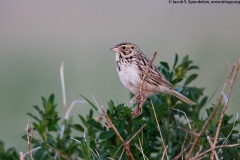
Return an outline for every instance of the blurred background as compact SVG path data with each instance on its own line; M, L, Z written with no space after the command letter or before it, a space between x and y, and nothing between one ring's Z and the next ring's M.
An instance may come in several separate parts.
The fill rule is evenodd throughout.
M235 4L170 4L168 0L147 2L143 0L133 1L113 1L109 0L99 1L81 1L77 0L67 1L47 1L11 0L7 1L1 0L0 5L0 126L0 139L4 140L7 147L15 147L20 151L27 151L27 142L21 139L28 121L27 111L36 113L32 107L34 105L41 105L41 96L48 97L51 93L55 93L59 111L63 114L62 99L59 69L61 62L64 61L65 67L65 77L67 100L68 106L74 99L82 99L78 94L82 94L91 100L93 94L99 104L107 108L107 101L111 99L115 102L129 105L129 92L122 86L115 69L114 54L109 49L121 42L128 41L137 44L150 59L155 51L159 51L154 63L158 65L159 61L166 61L172 64L175 52L179 54L180 59L186 54L201 68L196 72L200 75L195 82L190 84L201 87L206 87L205 94L211 96L216 92L208 106L217 100L232 63L236 62L240 56L240 32L239 5ZM239 101L240 90L239 75L233 91L229 107L227 112L236 115L236 111L239 110ZM86 104L77 106L72 115L85 114L89 110L90 106Z

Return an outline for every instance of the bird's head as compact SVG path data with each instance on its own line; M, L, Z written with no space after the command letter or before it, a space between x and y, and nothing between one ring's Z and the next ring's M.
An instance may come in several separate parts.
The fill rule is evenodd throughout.
M121 43L110 49L111 50L115 52L116 53L120 54L121 57L126 58L133 56L134 54L140 51L141 50L137 47L138 46L134 44L129 42L123 42L125 43Z

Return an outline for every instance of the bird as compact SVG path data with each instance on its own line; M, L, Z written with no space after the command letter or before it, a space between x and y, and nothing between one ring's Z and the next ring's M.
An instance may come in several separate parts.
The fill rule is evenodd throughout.
M138 103L137 108L131 113L136 117L141 114L141 107L146 100L153 95L161 93L166 93L170 95L174 96L178 98L191 106L196 104L194 102L178 92L174 90L173 86L157 68L146 56L140 49L136 44L128 42L123 42L110 49L111 51L115 52L115 56L116 68L119 78L122 84L135 95L135 99ZM146 76L146 71L150 67L147 74ZM145 76L145 81L143 82L144 78L144 74Z

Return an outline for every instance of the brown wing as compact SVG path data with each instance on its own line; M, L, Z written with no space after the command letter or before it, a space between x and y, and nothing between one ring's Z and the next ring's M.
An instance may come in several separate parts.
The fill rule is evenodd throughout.
M173 87L169 81L164 77L165 76L161 74L154 65L155 64L152 64L146 77L146 81L151 84L158 86L159 85L163 85L171 89L173 89ZM142 54L139 54L137 58L138 58L139 65L138 65L140 70L142 70L142 76L141 74L142 78L146 72L147 68L148 68L148 64L150 64L150 60L146 58L146 56Z

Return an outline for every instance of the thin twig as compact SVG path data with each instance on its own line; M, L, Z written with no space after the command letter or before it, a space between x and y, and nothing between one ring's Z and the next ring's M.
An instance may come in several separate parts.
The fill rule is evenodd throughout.
M220 129L222 124L223 118L227 109L228 105L228 101L229 102L233 87L234 84L240 67L240 60L239 58L237 68L235 69L234 74L232 80L229 81L231 81L229 90L226 103L225 103L223 108L222 111L218 125L215 137L214 139L213 148L216 146L218 137L220 132ZM215 159L214 158L214 151L212 151L211 158L211 160Z
M71 160L71 158L65 155L60 151L49 144L47 142L46 145L50 147L52 149L59 155L63 158L67 160Z
M108 123L108 128L112 128L121 142L123 143L121 144L125 144L125 142L121 135L120 135L118 131L110 119L106 113L103 108L101 108L102 110L103 115L106 119L106 120Z
M92 97L94 101L98 108L98 112L100 115L101 116L102 116L101 109L96 100L93 94L92 93Z
M126 153L130 160L135 160L130 150L130 144L132 140L136 137L138 133L142 131L142 129L146 126L144 125L129 139L126 143L114 125L111 120L106 113L103 108L102 106L101 110L101 114L102 112L103 116L106 120L108 124L107 128L108 126L108 128L112 128L117 136L121 142L123 146L126 151Z
M182 160L183 158L183 153L187 150L185 149L184 148L185 142L187 138L187 136L188 130L185 130L186 132L184 140L182 146L181 152L178 156L180 157L182 154ZM187 120L189 129L191 133L191 125L189 120L185 112L177 109L171 108L172 109L179 112L183 113ZM188 148L190 143L189 143L187 147ZM191 136L192 138L192 135Z
M191 129L191 125L189 120L185 112L178 109L170 108L173 110L180 112L184 114L187 120L190 131Z
M119 139L123 145L124 149L125 148L127 156L128 156L130 160L135 160L135 159L132 154L130 150L130 143L125 143L124 139L122 137L119 133L118 131L110 119L102 107L101 109L101 113L102 111L103 115L108 123L108 128L112 128Z
M20 151L20 155L19 153L20 157L20 160L24 160L25 159L25 155L23 154L24 153Z
M229 72L229 74L223 86L222 91L223 92L224 92L228 83L228 80L229 82L231 78L235 68L235 64L233 64Z
M238 109L237 112L236 117L233 123L233 126L230 132L223 142L222 145L224 145L227 141L231 134L235 126L235 124L238 119ZM219 153L221 149L221 147L218 152Z
M153 57L148 66L147 70L146 70L144 75L143 78L143 79L140 86L140 91L139 89L141 95L142 93L143 83L145 82L146 78L147 75L149 71L156 56L157 52L155 50Z
M164 158L165 153L167 156L167 150L168 146L166 146L166 148L164 150L161 160L165 159Z
M139 132L141 132L146 125L145 123L132 137L128 140L126 144L129 145L130 145L131 141L136 137Z
M67 120L68 120L70 114L72 110L76 105L77 104L86 104L86 101L82 100L74 100L74 102L73 100L70 106L70 108L69 106L65 114L64 119Z
M199 155L202 150L202 145L201 147L200 145L199 150L196 154L196 157Z
M189 160L192 154L194 149L198 142L200 137L206 128L207 126L210 122L213 117L216 113L218 109L220 103L222 99L222 94L218 100L217 104L216 104L214 109L213 111L207 120L199 133L196 133L196 137L192 146L187 157L187 160Z
M186 132L186 133L190 133L189 134L194 136L195 137L199 136L197 135L199 134L192 131L188 130L184 128L179 127L175 127L178 129Z
M139 143L140 147L139 149L137 146L136 146L140 151L142 153L144 160L146 159L144 158L148 159L145 155L143 151L142 144L140 138L138 138Z
M151 106L152 104L152 109L154 114L155 120L157 124L157 126L160 136L161 139L163 144L164 150L166 150L166 146L161 132L160 125L159 125L155 110L153 104L152 100L150 98ZM166 156L168 160L169 158L167 152L166 151ZM163 155L164 157L164 154Z
M82 104L87 103L85 101L81 100L74 100L71 104L70 106L65 113L64 119L67 120L68 120L70 114L72 110L76 105L77 104ZM60 134L60 138L61 140L64 134L65 129L65 125L63 122L63 126L62 124Z
M208 136L207 135L207 139L212 149L213 148L214 148L213 142L212 142L210 137ZM215 150L214 151L213 149L216 160L219 160L218 156Z
M224 145L216 146L215 148L211 148L203 152L197 156L193 157L195 158L190 158L190 160L194 160L205 155L207 153L215 149L220 148L226 148L240 146L240 144L232 144L230 145Z
M139 87L139 92L130 103L134 102L132 101L137 101L138 105L137 104L137 109L133 112L134 116L138 116L140 114L140 110L143 104L146 100L148 98L144 98L142 92L143 86L149 71L156 56L157 52L155 50L153 57L148 66L146 71L145 72L143 76L142 81ZM146 87L146 91L144 92L148 91Z
M25 128L25 131L27 135L28 149L28 150L31 160L33 160L32 152L31 147L33 136L33 128L30 124L29 126L29 120L28 118L27 128ZM25 155L24 156L25 158Z
M25 153L21 152L20 153L20 160L24 160L26 155L29 154L31 153L29 152L33 152L39 150L37 149L41 149L41 146L37 147L33 149L32 150Z
M148 160L148 159L143 152L142 148L140 148L136 145L134 146L142 153L143 157L144 160L147 159Z
M32 149L31 151L32 138L33 132L33 128L34 127L30 126L29 131L29 137L28 148L31 159L32 160L33 160Z
M176 160L182 156L184 155L182 154L186 151L188 151L186 150L190 147L192 138L193 137L191 133L190 140L189 139L190 142L187 147L180 152L179 155L178 155L173 159Z
M123 159L122 158L124 151L124 147L120 155L119 159ZM114 160L114 159L113 158L113 160Z
M194 142L191 148L187 157L187 160L189 160L193 153L194 149L197 144L199 140L199 139L209 123L210 123L211 119L213 118L217 111L223 97L223 95L221 94L215 106L213 111L207 120L204 125L201 129L201 131L197 134L196 135L195 141ZM224 92L225 89L229 78L228 79L229 75L231 78L231 73L232 73L231 71L225 82L223 86L223 88L222 92Z

